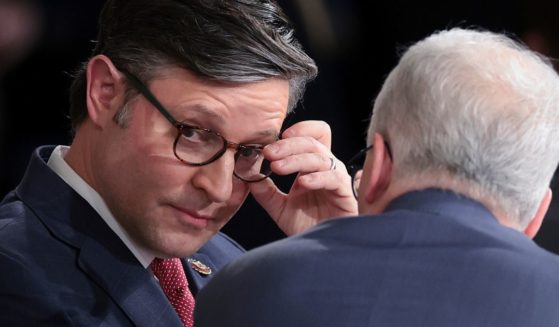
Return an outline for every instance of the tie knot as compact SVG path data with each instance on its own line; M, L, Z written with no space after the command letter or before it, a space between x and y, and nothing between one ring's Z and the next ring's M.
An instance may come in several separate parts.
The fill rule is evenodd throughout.
M155 276L161 281L168 278L177 278L182 279L180 275L185 276L183 267L181 262L179 258L173 258L167 259L155 258L150 265L150 267Z

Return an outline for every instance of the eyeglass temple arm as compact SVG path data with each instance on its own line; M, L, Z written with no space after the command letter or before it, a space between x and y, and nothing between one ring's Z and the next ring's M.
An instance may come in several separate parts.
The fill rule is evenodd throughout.
M120 70L127 78L132 84L134 88L135 88L155 106L161 114L165 116L172 124L177 126L181 124L173 117L171 115L155 97L143 83L136 77L130 73L125 70Z

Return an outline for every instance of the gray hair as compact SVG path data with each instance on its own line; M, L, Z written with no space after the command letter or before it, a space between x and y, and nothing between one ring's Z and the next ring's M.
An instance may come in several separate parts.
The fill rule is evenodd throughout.
M547 59L529 50L519 43L504 35L490 32L456 28L436 33L410 47L404 54L396 68L391 72L375 102L369 132L370 137L375 131L383 135L391 146L394 160L394 179L409 181L440 186L457 185L465 186L465 194L501 211L514 223L523 228L535 213L556 169L559 159L559 78Z

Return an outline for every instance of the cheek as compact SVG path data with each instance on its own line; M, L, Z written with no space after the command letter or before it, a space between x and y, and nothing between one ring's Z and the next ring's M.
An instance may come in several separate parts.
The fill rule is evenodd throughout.
M173 150L173 140L170 135L162 133L149 133L151 134L137 135L130 139L129 145L133 148L129 152L129 157L125 159L128 163L131 170L137 173L136 178L150 184L171 185L180 184L188 173L188 169L183 169L186 167L175 156Z
M152 108L144 109L146 108L137 108L141 113L137 114L126 129L126 142L133 147L139 164L144 163L141 161L166 161L169 163L176 163L172 159L176 159L173 151L174 141L178 132Z
M135 179L140 181L139 190L130 190L133 192L142 192L145 197L158 202L177 201L181 202L186 201L185 198L198 199L199 202L206 201L202 194L192 187L192 180L195 170L185 166L174 157L169 159L158 157L153 157L148 160L148 162L141 167Z
M135 139L137 140L123 143L121 148L112 148L109 161L105 164L110 165L111 175L106 178L108 184L125 197L137 206L151 206L156 198L179 192L188 178L188 169L184 169L182 163L175 158L172 151L172 146L166 147L159 143L144 139L145 140Z

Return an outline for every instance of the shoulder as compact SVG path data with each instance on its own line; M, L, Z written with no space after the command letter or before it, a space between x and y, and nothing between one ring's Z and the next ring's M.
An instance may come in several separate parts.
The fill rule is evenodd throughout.
M271 280L290 280L290 276L295 276L308 269L311 262L316 268L331 255L331 242L335 242L340 229L349 228L347 223L354 218L345 218L317 226L303 233L266 244L250 250L226 266L216 277L216 284L224 283L223 288L235 287L230 282L229 277L237 275L243 275L245 280L251 280L250 284L257 288L266 284Z
M14 192L10 192L0 204L0 244L8 244L11 249L18 244L33 236L38 231L44 229L37 219L35 213L18 198ZM24 232L30 234L30 236L24 238L22 237Z
M4 199L0 204L0 231L8 226L13 223L17 219L22 217L26 214L26 210L22 202L17 199L14 192L10 192Z

